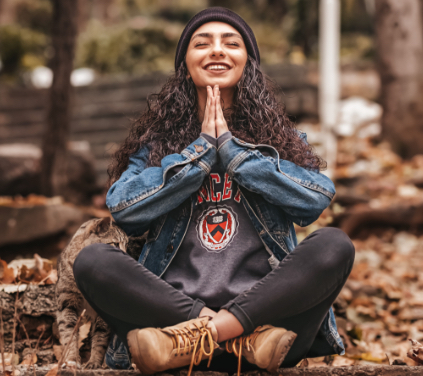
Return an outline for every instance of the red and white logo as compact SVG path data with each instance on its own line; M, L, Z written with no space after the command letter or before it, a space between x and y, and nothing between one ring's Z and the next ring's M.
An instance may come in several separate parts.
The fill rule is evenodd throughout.
M201 244L209 251L219 253L230 243L236 233L238 225L236 214L228 207L224 206L207 210L200 217L197 227L197 231Z

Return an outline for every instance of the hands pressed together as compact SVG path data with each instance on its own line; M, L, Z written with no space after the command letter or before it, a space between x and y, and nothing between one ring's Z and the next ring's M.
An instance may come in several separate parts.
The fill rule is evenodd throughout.
M220 86L216 85L212 88L211 86L207 86L207 98L205 110L204 119L202 125L202 132L203 132L213 137L217 138L221 135L229 130L226 121L224 117L223 112L221 105L220 92L219 87Z

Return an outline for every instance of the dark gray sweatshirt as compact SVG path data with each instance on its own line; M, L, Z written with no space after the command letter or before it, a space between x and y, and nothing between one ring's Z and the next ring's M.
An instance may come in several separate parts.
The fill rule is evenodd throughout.
M261 240L240 200L240 194L236 182L232 181L225 172L219 158L197 194L197 202L185 237L177 253L163 276L164 280L190 297L204 301L208 307L217 309L242 292L250 288L272 270L268 260L270 255L266 251ZM224 141L233 136L227 132L216 139L203 133L201 135L217 147Z

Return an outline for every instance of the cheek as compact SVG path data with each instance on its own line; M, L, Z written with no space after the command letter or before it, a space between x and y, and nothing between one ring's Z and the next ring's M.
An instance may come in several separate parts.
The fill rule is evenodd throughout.
M235 71L235 75L236 75L238 80L240 79L243 73L244 67L245 69L246 61L248 59L244 58L246 59L241 59L238 61L237 62L237 69Z
M186 65L191 77L194 81L194 82L198 81L201 77L202 73L202 69L201 62L202 61L201 57L194 55L196 54L191 54L189 57L187 54L186 61Z
M247 62L247 55L244 53L236 53L231 56L232 61L234 62L237 68L238 69L242 71L244 68Z
M204 86L205 82L205 76L203 72L198 69L199 68L194 67L193 69L189 70L191 78L196 86Z
M186 64L188 68L188 69L192 70L196 69L201 68L201 64L205 57L204 58L204 53L200 53L203 51L197 50L199 51L192 50L194 51L188 51L186 57Z

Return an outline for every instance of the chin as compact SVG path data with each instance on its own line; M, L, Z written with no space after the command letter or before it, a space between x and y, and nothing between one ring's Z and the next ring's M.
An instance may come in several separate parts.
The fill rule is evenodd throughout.
M215 81L205 83L205 85L204 87L210 86L213 88L214 85L219 85L219 88L220 90L229 88L233 88L236 86L236 82L235 84L233 83L223 82L219 80L213 80Z

